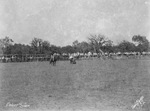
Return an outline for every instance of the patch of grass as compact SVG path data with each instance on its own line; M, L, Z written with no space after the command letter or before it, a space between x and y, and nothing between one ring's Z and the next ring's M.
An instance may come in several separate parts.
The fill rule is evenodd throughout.
M150 61L140 60L103 60L96 59L90 60L77 61L77 64L70 64L69 61L59 61L56 66L52 66L47 62L42 62L20 63L15 63L1 64L1 87L0 95L1 99L1 107L4 107L7 102L25 102L30 104L32 108L49 107L49 103L52 101L63 101L59 103L61 104L64 100L66 104L74 104L73 101L78 101L80 105L82 102L92 104L98 104L94 107L99 107L99 101L102 104L106 104L114 107L118 106L122 107L123 106L127 108L132 104L134 100L141 95L145 95L146 98L150 98L150 93L148 85L150 80L150 70L149 72ZM146 99L147 103L150 103L148 99Z

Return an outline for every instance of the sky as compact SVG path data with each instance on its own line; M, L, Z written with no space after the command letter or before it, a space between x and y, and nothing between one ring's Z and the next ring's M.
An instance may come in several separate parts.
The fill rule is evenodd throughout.
M5 36L9 36L16 43L29 44L34 37L49 41L52 44L59 46L71 45L73 41L78 40L79 42L86 41L90 34L100 34L105 35L105 37L111 40L115 43L119 43L120 41L125 40L131 41L134 34L135 35L141 35L146 36L150 41L150 20L149 22L150 14L150 0L0 0L0 38L4 38Z

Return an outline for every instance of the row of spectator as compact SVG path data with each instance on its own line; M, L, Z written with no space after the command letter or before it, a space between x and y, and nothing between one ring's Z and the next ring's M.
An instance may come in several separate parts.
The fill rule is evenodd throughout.
M115 53L93 53L90 52L86 53L75 53L69 54L65 53L61 54L55 53L53 55L57 56L58 61L59 60L68 60L70 56L73 56L77 58L77 59L82 58L97 57L106 57L104 58L108 57L106 58L117 57L124 56L129 57L150 56L150 52L141 52L143 53L137 52L127 52L123 53L119 52ZM52 55L40 54L33 54L35 55L31 54L20 55L16 54L11 54L9 55L0 55L0 62L25 62L40 61L48 61L50 60L50 56Z

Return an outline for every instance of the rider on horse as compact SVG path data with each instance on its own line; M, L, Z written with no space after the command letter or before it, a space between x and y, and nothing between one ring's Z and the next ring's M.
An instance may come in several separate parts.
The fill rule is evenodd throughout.
M74 56L72 55L70 55L69 60L70 58L70 63L75 64L76 64L76 61Z
M55 54L52 54L50 58L50 64L53 63L53 65L56 65L56 60L57 62Z

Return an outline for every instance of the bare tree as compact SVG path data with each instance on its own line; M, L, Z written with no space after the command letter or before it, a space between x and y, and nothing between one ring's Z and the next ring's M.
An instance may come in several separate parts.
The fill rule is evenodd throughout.
M112 45L112 41L109 40L103 35L102 34L94 35L91 34L89 38L88 36L88 39L92 48L93 48L94 52L99 53L100 52L101 53L102 52L101 48L106 45Z
M12 45L13 41L13 40L6 36L5 38L1 39L0 40L0 45L5 48L6 47L10 45Z

